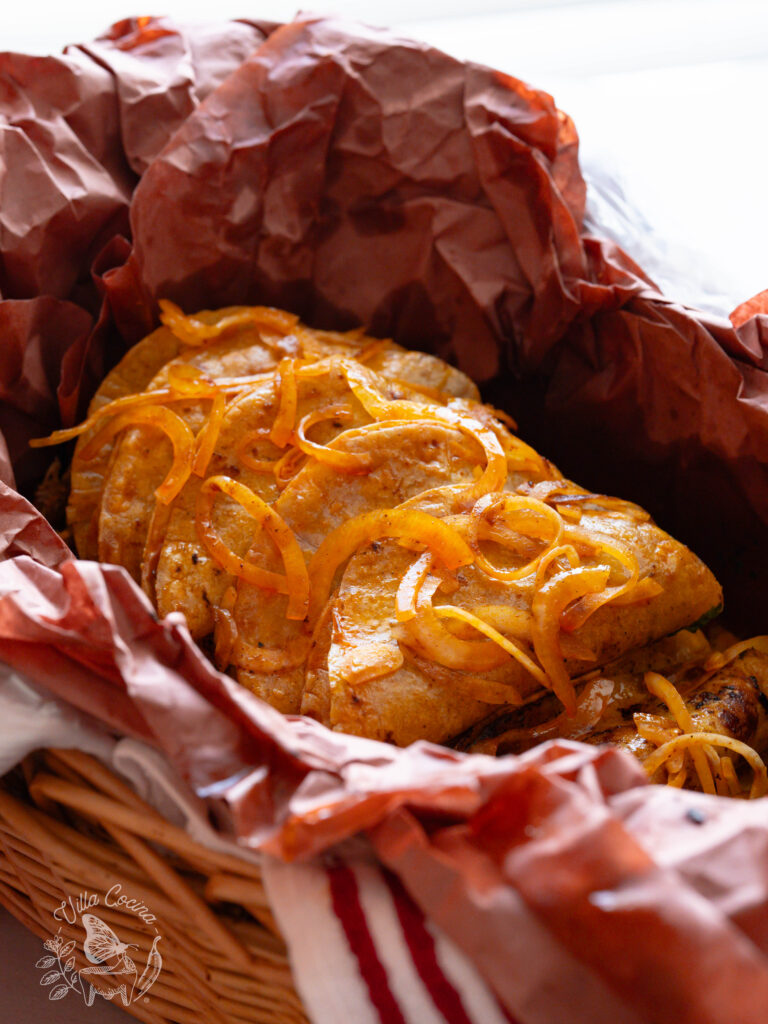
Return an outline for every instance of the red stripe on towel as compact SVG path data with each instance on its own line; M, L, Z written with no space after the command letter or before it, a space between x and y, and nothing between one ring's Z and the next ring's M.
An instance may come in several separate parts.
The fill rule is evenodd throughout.
M372 1004L383 1024L407 1024L402 1012L389 986L386 970L378 957L359 898L357 883L354 873L346 866L334 866L327 869L333 908L342 925L350 948L357 960L361 976L368 990Z
M426 926L424 915L407 892L398 877L387 870L383 870L384 877L390 889L406 942L417 970L436 1007L449 1024L477 1024L464 1007L460 994L442 970L438 962L434 938ZM521 1024L496 997L495 1001L500 1012L510 1024Z
M435 1006L449 1024L475 1024L465 1010L460 994L443 972L438 962L434 939L424 924L424 915L410 897L397 876L388 871L382 871L383 876L390 890L405 940L407 944L414 964Z

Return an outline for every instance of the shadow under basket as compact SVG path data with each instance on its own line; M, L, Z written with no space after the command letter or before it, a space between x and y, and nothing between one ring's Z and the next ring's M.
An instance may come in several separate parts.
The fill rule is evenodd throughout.
M47 750L31 756L0 782L0 903L43 941L53 939L59 928L67 960L67 978L85 994L92 984L98 989L118 989L122 977L110 974L106 985L83 950L87 934L82 914L98 916L101 942L128 944L131 970L122 973L135 983L125 998L116 990L110 1000L144 1022L235 1024L306 1024L307 1017L293 983L286 947L272 917L258 865L195 843L183 830L169 823L96 759L72 750ZM113 954L108 967L121 966L122 949ZM162 965L151 955L155 935ZM134 981L145 978L143 990Z

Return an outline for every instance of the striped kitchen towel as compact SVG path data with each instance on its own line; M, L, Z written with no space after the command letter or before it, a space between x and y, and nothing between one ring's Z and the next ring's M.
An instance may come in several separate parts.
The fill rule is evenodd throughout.
M314 1024L515 1024L515 1019L498 1002L469 960L427 919L402 886L396 876L362 854L338 855L330 861L288 865L266 857L264 873L268 894L282 932L288 941L295 981Z

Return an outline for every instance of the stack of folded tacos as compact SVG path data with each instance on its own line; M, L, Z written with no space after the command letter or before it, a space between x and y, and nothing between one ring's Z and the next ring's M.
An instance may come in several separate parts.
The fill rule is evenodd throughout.
M288 313L265 307L235 307L188 316L164 301L163 326L129 351L94 396L86 422L41 443L77 438L67 519L78 555L122 565L139 582L161 615L178 612L218 666L282 712L307 714L336 730L405 745L423 739L490 753L519 751L553 736L621 744L642 759L654 780L736 795L766 791L766 771L758 752L767 739L768 649L761 640L708 639L699 627L721 607L720 585L697 556L657 527L638 505L583 490L517 437L510 417L480 402L476 387L466 376L434 357L361 334L311 330Z

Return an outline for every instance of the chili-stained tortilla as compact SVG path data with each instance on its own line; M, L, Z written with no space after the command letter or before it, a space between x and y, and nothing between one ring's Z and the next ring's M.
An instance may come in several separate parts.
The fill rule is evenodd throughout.
M463 455L463 435L439 423L418 422L373 424L340 434L330 445L333 450L364 454L370 458L370 470L363 476L342 475L323 463L310 463L296 475L273 506L293 532L308 559L333 530L356 515L376 509L391 509L426 489L473 482L477 462ZM237 636L231 660L239 681L285 712L299 712L304 682L304 662L310 645L304 625L286 618L287 597L275 593L267 599L260 588L240 581L232 614ZM264 657L264 652L287 652L304 650L298 664L274 671L254 671L253 656ZM268 569L279 571L280 561L265 535L258 534L248 557Z
M173 453L170 441L151 427L137 427L125 431L115 445L102 495L98 534L99 560L123 565L137 581L141 579L141 565L150 522L155 506L155 491L165 477L173 461ZM189 349L162 367L149 384L148 390L156 390L167 385L171 368L180 365L192 366L213 379L263 373L273 370L280 359L298 353L298 343L293 335L277 339L271 344L264 343L260 330L253 327L239 330L233 338L225 337L204 347ZM173 402L173 411L197 434L207 418L210 401L193 399L188 402Z
M369 364L390 378L424 389L474 400L478 389L465 375L429 354L406 351L388 341L379 342L354 332L348 335L315 331L297 325L294 333L264 341L272 332L251 324L226 332L223 337L199 348L187 348L178 355L164 328L158 338L162 353L172 353L157 366L151 338L140 344L141 355L128 355L124 361L132 373L113 371L123 386L110 399L128 393L129 379L141 388L156 390L168 384L170 368L184 364L195 367L210 378L233 377L272 371L283 356L309 354L316 358L328 355L353 356L370 345L376 347ZM138 582L141 577L141 564L156 505L154 494L174 460L169 439L149 427L137 427L125 432L114 446L105 446L98 458L86 463L76 453L70 519L82 544L77 551L125 566ZM196 400L185 403L173 402L172 409L196 434L208 415L208 402ZM214 324L243 311L238 306L218 311L196 314L200 322ZM139 366L158 370L151 379L133 372ZM97 545L93 545L93 520L98 522ZM162 532L161 524L155 523L155 533Z
M102 419L89 427L76 452L70 519L84 553L92 553L97 519L99 558L123 565L142 585L162 615L182 611L195 639L210 639L216 664L283 712L309 714L334 729L405 745L419 739L445 742L528 712L514 710L544 695L579 722L605 698L606 679L579 697L577 680L702 618L722 601L718 582L695 555L656 526L642 509L628 502L584 491L513 434L514 423L479 401L472 381L436 358L362 335L311 330L281 311L239 307L187 317L166 303L164 326L135 348L107 379L92 405ZM750 706L749 687L732 685L728 715ZM621 723L607 723L602 728L622 742ZM714 697L708 712L711 725L721 710Z
M80 437L71 463L71 490L66 512L67 518L79 556L84 559L98 559L98 520L107 469L113 448L113 443L106 443L92 460L81 460L80 451L95 432L94 428ZM112 401L144 390L164 365L179 354L180 342L166 327L160 327L129 350L123 358L107 375L91 401L88 411L89 416Z
M161 614L182 610L193 637L203 638L214 629L215 610L234 578L215 562L197 534L194 509L203 480L192 475L180 492L152 544L157 548L156 571L144 572L144 581ZM267 467L287 454L267 437L279 407L280 377L276 373L227 408L215 449L206 476L225 475L240 481L267 503L277 502L281 491L276 474ZM339 415L317 421L308 434L315 443L326 445L342 431L368 423L370 419L349 388L342 369L334 362L324 374L298 379L297 423L312 413L338 408ZM389 345L372 360L378 372L363 370L364 377L388 399L404 398L408 384L427 387L447 384L460 392L471 392L472 386L460 373L444 374L440 361L420 353L408 353ZM214 506L215 530L231 550L245 558L256 528L251 517L235 502L223 495ZM408 396L421 404L429 404L430 398L411 391ZM255 459L266 464L263 472L252 468ZM294 472L308 459L302 456L295 464ZM145 567L155 554L148 550ZM399 383L387 383L390 376Z
M335 729L406 745L419 738L445 743L504 701L505 688L512 688L506 703L531 697L542 685L523 665L488 642L473 628L461 635L481 642L492 664L477 663L476 671L459 670L435 661L418 637L406 635L396 619L396 592L416 555L391 542L382 542L359 552L349 561L330 611L331 633L327 671L328 691L322 694L322 680L309 679L302 709ZM571 676L610 661L626 651L644 645L697 620L720 601L720 588L711 573L689 550L648 521L639 522L631 516L594 507L582 515L577 530L589 537L619 544L638 558L640 578L658 582L661 591L650 599L627 605L607 604L595 611L582 627L560 638L566 665ZM460 607L488 621L504 617L501 608L518 612L522 622L516 640L528 656L535 659L530 631L536 576L535 571L512 583L491 579L475 565L461 568L450 581L448 593L437 590L432 603ZM600 548L581 558L585 567L606 563ZM450 501L443 506L443 515L456 511ZM493 668L494 653L499 654L503 663Z

